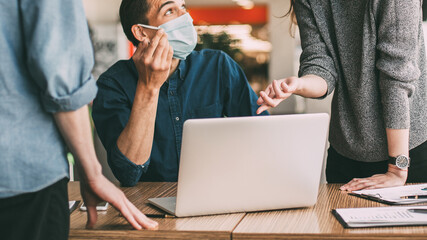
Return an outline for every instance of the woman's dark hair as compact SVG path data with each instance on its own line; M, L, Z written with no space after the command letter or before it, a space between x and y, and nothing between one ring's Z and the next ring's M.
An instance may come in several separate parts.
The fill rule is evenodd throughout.
M123 30L129 41L131 41L134 46L138 46L139 42L134 36L131 30L132 26L139 23L144 24L148 24L148 20L147 16L146 16L148 12L150 7L147 0L122 0L119 13L122 26Z

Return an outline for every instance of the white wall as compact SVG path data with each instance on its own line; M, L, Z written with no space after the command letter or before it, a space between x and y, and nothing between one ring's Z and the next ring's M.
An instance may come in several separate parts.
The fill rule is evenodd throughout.
M94 24L106 24L119 23L119 8L122 0L83 0L84 6L89 23Z
M290 21L289 17L283 17L289 9L289 1L279 0L268 1L269 15L269 22L270 40L272 44L272 51L270 56L269 75L270 81L277 79L281 79L286 77L295 75L295 60L294 62L296 47L296 40L290 36L289 29L290 25ZM271 114L277 114L294 113L296 110L296 105L297 103L295 97L292 97L284 101L277 107L271 110Z

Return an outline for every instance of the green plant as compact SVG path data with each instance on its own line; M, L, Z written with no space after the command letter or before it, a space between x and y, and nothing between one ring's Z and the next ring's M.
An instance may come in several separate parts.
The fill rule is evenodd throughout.
M204 49L212 49L221 50L226 53L241 66L242 61L244 57L242 50L235 46L240 42L240 40L231 38L230 35L225 32L222 32L218 34L204 33L199 35L200 40L196 47L197 51Z

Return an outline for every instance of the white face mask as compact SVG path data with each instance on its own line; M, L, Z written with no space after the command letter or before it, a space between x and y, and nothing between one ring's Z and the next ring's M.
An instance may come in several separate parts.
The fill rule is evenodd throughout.
M168 34L168 40L174 51L173 57L178 59L185 60L188 55L193 51L197 44L197 34L193 24L193 20L190 15L187 13L179 17L157 27L141 24L137 24L144 27L157 30L161 28Z

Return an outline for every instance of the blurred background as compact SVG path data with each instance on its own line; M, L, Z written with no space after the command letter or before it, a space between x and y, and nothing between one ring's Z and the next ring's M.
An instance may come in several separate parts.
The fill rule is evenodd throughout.
M220 49L229 54L244 70L250 84L256 93L264 89L272 80L297 75L301 50L297 28L293 38L290 34L290 23L288 17L283 17L289 9L289 0L185 0L188 10L194 20L194 24L199 34L199 43L196 50L207 48ZM121 0L83 0L93 42L95 54L95 66L93 73L96 78L114 63L120 59L127 59L131 57L134 49L123 33L118 14ZM313 113L318 112L330 112L331 95L323 100L306 99L294 96L281 103L277 108L270 110L271 114ZM95 145L98 156L103 166L104 174L111 180L116 181L107 164L105 151L95 132ZM322 181L326 181L323 174Z
M270 81L297 74L300 51L298 30L294 39L289 35L289 18L283 17L289 9L289 1L283 0L187 0L186 4L199 34L199 43L196 49L209 48L224 50L243 68L252 87L257 93L265 88ZM117 60L129 58L134 50L131 44L127 40L122 30L118 13L121 0L83 0L94 44L96 63L93 74L96 78ZM316 100L308 100L296 97L292 97L270 112L274 114L281 114L315 112L329 112L330 99L320 101Z
M251 86L257 94L267 86L272 80L297 75L299 57L301 50L298 31L295 31L295 36L291 38L289 17L283 17L289 9L289 1L285 0L186 0L187 9L194 20L194 24L199 35L197 50L205 48L220 49L230 55L243 69ZM124 34L120 23L119 12L121 0L83 0L94 48L95 58L95 65L93 73L96 79L115 62L121 59L127 59L132 56L134 48ZM318 112L329 112L331 96L324 100L313 100L292 96L291 98L283 102L277 108L270 110L271 114L284 114ZM104 174L111 180L117 182L107 164L105 151L94 130L95 149L102 165Z

